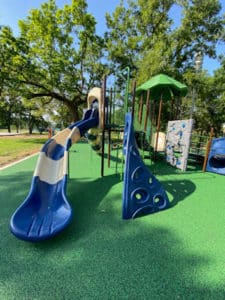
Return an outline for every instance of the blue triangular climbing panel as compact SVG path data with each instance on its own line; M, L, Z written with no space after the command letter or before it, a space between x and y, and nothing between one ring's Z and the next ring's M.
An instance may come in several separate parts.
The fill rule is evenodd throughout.
M149 170L141 159L136 143L132 121L132 117L131 113L127 113L125 119L124 139L123 146L123 153L125 157L124 180L122 215L123 219L127 219L134 218L138 216L148 214L165 209L169 206L169 201L166 193L164 189L161 184Z

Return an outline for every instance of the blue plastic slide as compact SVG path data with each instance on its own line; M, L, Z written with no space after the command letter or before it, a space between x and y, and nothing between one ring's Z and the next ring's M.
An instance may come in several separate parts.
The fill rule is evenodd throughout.
M98 126L99 120L98 109L88 109L84 117L81 121L75 123L69 127L62 131L46 142L41 151L39 157L33 177L30 191L27 197L24 201L18 208L13 215L10 222L10 230L15 236L21 239L31 241L39 241L50 238L54 236L65 228L70 222L72 215L72 210L66 198L66 190L68 167L68 151L72 144L77 142L85 133L89 129Z
M207 164L206 171L215 173L223 175L225 175L225 137L221 137L223 138L214 138L212 141L211 147L208 158Z

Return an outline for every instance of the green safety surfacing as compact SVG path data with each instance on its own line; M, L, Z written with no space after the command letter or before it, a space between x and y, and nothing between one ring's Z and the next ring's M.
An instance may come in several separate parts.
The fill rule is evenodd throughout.
M204 173L190 166L187 172L182 173L167 165L161 160L151 165L157 178L161 181L169 196L172 207L164 211L133 220L125 221L121 219L122 195L122 186L121 175L115 174L116 158L112 150L111 168L107 168L107 159L105 159L105 177L100 177L100 157L94 153L86 143L78 143L71 148L69 161L70 175L68 182L67 194L74 211L72 222L62 233L51 240L40 243L25 242L14 237L9 231L9 221L12 214L28 193L37 157L33 157L0 172L0 299L193 299L225 299L225 176L211 173ZM117 167L120 172L120 163Z

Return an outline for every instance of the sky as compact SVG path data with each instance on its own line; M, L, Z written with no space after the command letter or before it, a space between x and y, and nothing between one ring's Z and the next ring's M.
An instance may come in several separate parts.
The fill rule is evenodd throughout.
M32 8L39 8L42 3L46 1L43 0L0 0L0 24L10 26L15 34L18 34L18 20L23 19L27 16ZM112 13L119 4L121 0L87 0L88 7L88 11L94 16L97 21L96 31L99 35L103 33L106 29L105 20L105 13L107 12ZM219 66L219 62L216 60L205 56L203 62L203 69L206 69L211 75ZM58 6L61 7L65 4L71 3L71 0L56 0ZM175 8L171 12L171 13L175 20L175 25L180 12ZM217 45L217 54L224 53L223 45ZM220 0L222 4L222 13L225 13L225 5L224 0Z

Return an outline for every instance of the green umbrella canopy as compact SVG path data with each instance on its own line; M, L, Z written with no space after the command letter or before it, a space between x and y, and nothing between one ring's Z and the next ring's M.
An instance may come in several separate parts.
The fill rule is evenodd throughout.
M170 100L175 96L184 96L187 94L188 90L187 86L172 78L164 74L160 74L153 77L149 80L144 83L137 88L136 93L138 95L150 89L150 98L156 100L160 100L161 98L164 100Z

